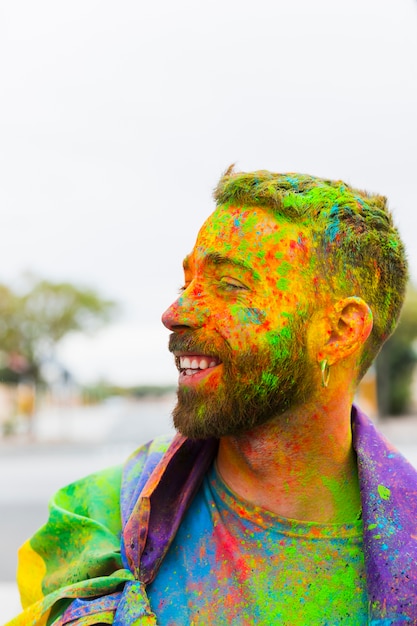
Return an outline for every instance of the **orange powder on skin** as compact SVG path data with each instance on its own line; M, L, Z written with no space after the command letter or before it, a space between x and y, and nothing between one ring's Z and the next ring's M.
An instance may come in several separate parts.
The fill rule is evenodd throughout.
M304 256L306 251L305 236L300 233L299 227L277 218L266 211L258 209L241 209L237 207L219 207L207 221L200 231L196 245L190 258L192 269L185 281L195 283L193 294L198 293L194 315L206 305L209 312L203 328L210 328L220 320L222 324L221 335L230 343L241 323L245 328L246 333L252 331L259 335L261 326L264 330L277 329L280 323L284 325L281 306L286 305L286 314L295 314L300 301L300 283L305 281L294 267L294 258L301 248ZM242 259L253 269L254 275L260 276L260 281L255 281L250 272L234 267L203 267L204 259L209 253L215 253L235 259ZM222 297L216 297L222 282L228 275L242 283L243 290L220 294ZM286 290L277 291L277 277L285 273ZM248 313L248 309L261 312L259 316ZM301 246L297 244L298 239L304 242Z

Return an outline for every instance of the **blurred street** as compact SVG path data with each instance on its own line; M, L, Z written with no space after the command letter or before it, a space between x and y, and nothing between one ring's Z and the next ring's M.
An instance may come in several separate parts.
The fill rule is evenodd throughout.
M46 520L48 499L56 489L85 475L105 467L123 462L134 449L159 434L171 431L170 414L175 401L175 395L164 399L149 401L133 401L119 400L92 407L51 409L43 411L37 418L33 430L33 440L17 437L0 440L0 546L2 557L0 564L0 623L4 623L19 611L20 607L14 582L17 548ZM417 416L385 420L377 425L417 468Z

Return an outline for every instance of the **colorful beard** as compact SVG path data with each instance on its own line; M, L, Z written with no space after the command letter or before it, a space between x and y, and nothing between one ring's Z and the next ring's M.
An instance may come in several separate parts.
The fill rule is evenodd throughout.
M269 332L266 337L267 345L255 346L249 351L240 354L231 351L224 341L221 347L217 343L200 339L202 331L196 331L170 335L169 351L215 355L221 360L223 368L219 384L215 387L204 384L197 386L178 386L178 402L173 411L173 422L178 431L188 437L194 439L237 435L262 424L304 402L312 392L314 385L313 368L306 355L306 341L305 318L300 317L284 328L285 332Z

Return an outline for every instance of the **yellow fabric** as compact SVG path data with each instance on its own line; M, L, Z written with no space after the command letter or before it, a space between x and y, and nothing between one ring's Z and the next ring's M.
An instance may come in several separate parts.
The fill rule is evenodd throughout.
M18 570L17 581L20 593L22 607L26 608L40 600L44 597L42 590L42 581L46 574L46 566L44 560L31 548L30 541L26 541L21 547L19 551L19 560L20 566ZM31 577L24 576L21 572L31 572Z

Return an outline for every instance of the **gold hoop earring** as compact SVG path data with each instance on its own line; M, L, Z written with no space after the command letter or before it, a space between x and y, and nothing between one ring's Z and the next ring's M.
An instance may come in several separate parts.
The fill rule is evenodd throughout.
M329 383L330 375L330 367L326 358L321 363L320 365L322 381L322 387L327 388Z

